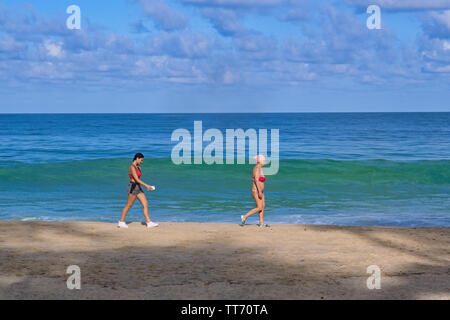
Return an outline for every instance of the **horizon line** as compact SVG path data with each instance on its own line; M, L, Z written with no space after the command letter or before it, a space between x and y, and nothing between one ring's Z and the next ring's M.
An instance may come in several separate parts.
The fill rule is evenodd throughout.
M293 112L289 111L273 112L210 112L0 112L0 115L66 115L89 114L93 114L97 115L106 114L330 114L341 113L364 114L369 113L373 114L378 113L450 113L450 109L449 111L309 111Z

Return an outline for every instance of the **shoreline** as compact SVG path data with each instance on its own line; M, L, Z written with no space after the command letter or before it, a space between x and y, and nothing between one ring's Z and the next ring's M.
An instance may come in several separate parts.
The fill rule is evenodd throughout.
M450 226L405 226L383 225L348 225L326 224L319 223L317 224L292 223L278 222L269 223L265 222L271 226L311 226L324 227L357 228L383 228L416 229L450 229ZM34 220L34 218L25 218L20 220L12 219L0 219L0 224L5 222L24 223L53 223L57 224L62 223L97 223L117 226L118 220L107 222L109 221L87 220ZM241 218L237 218L235 223L233 222L210 222L188 221L163 221L155 219L151 220L159 224L161 223L165 225L176 224L197 224L214 225L216 224L221 225L240 226L239 219ZM144 219L141 221L124 221L128 224L136 225L140 224L144 227L143 223ZM257 226L258 222L257 217L254 217L254 223L249 223L247 221L245 226Z
M0 299L236 299L450 299L450 227L341 226L329 225L274 224L269 228L260 228L253 224L242 227L235 223L161 222L159 227L148 229L139 222L132 222L127 229L118 229L116 223L92 222L54 222L1 220L0 225ZM65 284L70 275L65 272L69 265L79 265L81 272L81 290L69 290ZM367 268L372 265L379 266L381 273L381 289L367 289Z

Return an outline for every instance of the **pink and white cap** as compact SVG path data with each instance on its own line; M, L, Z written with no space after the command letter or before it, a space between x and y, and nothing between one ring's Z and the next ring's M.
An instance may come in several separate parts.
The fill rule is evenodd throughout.
M264 164L266 160L264 155L255 155L257 156L253 157L257 162L258 163L262 163Z

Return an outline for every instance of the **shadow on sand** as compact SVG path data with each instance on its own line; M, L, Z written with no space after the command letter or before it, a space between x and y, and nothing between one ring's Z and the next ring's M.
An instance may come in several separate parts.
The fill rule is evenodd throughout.
M442 256L442 250L448 254L450 245L450 233L448 228L418 230L415 234L395 228L384 228L383 233L390 234L389 239L399 239L398 243L376 235L372 228L344 228L325 226L307 226L308 230L316 232L328 232L332 230L340 230L358 240L368 242L374 247L396 251L400 255L408 255L413 262L406 263L394 272L385 271L382 276L389 277L392 281L382 281L382 290L367 290L366 283L368 275L360 265L339 269L339 262L322 256L314 259L309 256L288 262L277 260L273 254L261 247L251 247L223 241L222 234L212 232L207 240L180 241L174 245L160 245L156 242L142 244L122 239L122 244L110 245L115 233L96 233L68 223L64 229L60 223L40 223L38 228L34 223L15 223L14 239L2 237L2 228L12 227L0 223L0 299L229 299L414 299L450 295L450 279L449 256ZM49 240L44 237L48 234L64 237L68 234L75 238L86 239L95 244L82 250L67 250L66 246L53 243L50 249L33 251L33 244ZM82 290L68 290L66 284L67 277L66 270L69 265L77 265L81 267ZM423 250L413 247L417 241L429 245L429 249ZM30 249L26 250L10 245L18 242L27 243ZM330 243L329 252L336 254L340 250ZM303 230L304 226L299 226L298 231Z

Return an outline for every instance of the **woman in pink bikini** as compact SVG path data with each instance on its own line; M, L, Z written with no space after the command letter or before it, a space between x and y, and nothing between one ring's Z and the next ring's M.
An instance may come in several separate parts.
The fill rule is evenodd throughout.
M252 209L246 214L241 216L241 224L244 225L248 217L258 212L259 212L259 222L258 227L269 227L269 224L264 224L264 219L263 221L264 215L265 202L264 189L264 183L266 179L263 174L262 168L265 164L265 157L262 155L258 155L254 157L257 162L256 166L253 169L253 179L251 192L256 204L256 208Z
M145 183L140 179L142 175L141 167L140 167L144 160L144 155L141 153L137 153L134 157L133 161L128 170L130 181L127 192L128 194L128 198L127 203L122 212L121 218L118 224L118 228L128 228L128 226L124 220L129 210L137 198L141 203L143 207L143 213L146 220L146 224L148 228L155 227L159 225L151 221L149 217L148 202L144 192L142 186L146 187L148 191L155 190L155 187L149 185Z

